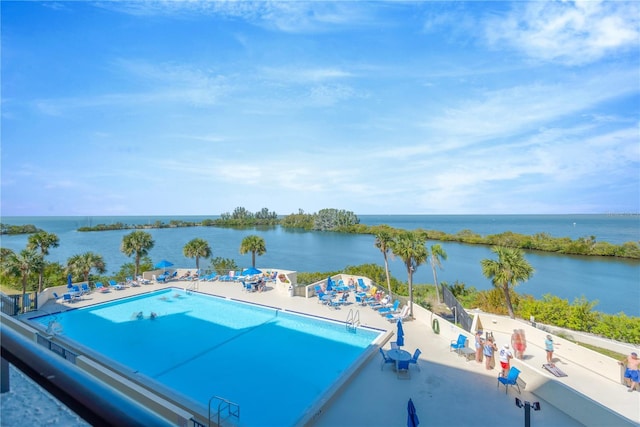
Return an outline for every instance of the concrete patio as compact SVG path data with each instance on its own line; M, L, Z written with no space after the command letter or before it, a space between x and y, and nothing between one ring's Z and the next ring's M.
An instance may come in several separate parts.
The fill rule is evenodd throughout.
M310 424L314 426L406 426L408 398L412 398L422 425L438 426L485 425L489 424L520 425L524 423L524 409L515 406L515 397L531 402L541 402L541 411L531 411L531 425L548 426L611 425L630 426L640 424L640 393L628 393L615 376L618 371L616 361L557 337L556 364L569 375L562 378L555 378L540 367L546 361L543 346L545 332L535 328L527 323L490 315L482 318L484 329L493 332L498 346L510 342L510 331L516 327L525 329L528 345L524 360L514 360L512 364L522 370L521 379L526 385L520 396L515 388L496 387L499 368L489 371L481 364L466 359L449 350L449 343L464 331L439 318L441 330L438 335L431 329L433 314L414 304L414 320L404 322L405 340L404 348L412 353L418 347L422 352L419 362L420 371L411 365L409 379L400 379L388 364L381 370L381 357L377 354L368 360L353 379L339 391ZM197 291L316 315L344 322L350 309L357 310L363 325L395 331L396 327L370 308L352 304L334 309L318 303L317 298L292 297L282 289L272 287L261 293L246 293L238 282L188 282L174 281L167 284L152 284L104 293L92 292L81 300L71 304L50 300L40 308L43 313L50 313L69 308L76 308L167 287L192 288ZM280 399L287 396L269 396Z

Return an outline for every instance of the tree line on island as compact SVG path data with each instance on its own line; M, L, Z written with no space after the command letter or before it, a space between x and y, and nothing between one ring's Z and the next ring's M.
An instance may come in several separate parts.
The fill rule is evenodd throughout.
M160 221L147 224L126 224L122 223L106 224L77 228L80 232L138 229L170 228L203 226L208 227L229 227L238 228L279 226L283 228L300 229L308 231L320 231L375 235L381 226L393 233L398 233L404 230L390 227L386 225L376 225L370 226L361 224L357 215L351 211L327 208L311 214L306 213L302 210L282 217L265 207L254 213L243 207L236 207L233 212L222 213L219 218L205 219L198 222L172 220L167 223ZM429 240L489 246L497 246L572 255L620 257L621 258L640 259L640 242L629 241L618 245L603 241L597 241L596 236L584 236L574 240L568 237L555 237L543 232L532 235L525 235L509 231L483 236L467 229L452 234L436 230L417 229L416 232L421 233ZM32 225L17 226L1 224L0 230L5 234L33 233L40 231Z
M409 315L413 316L413 302L436 312L441 308L440 286L445 286L467 307L478 307L487 312L508 315L513 318L535 316L538 321L572 329L589 332L632 343L640 343L640 317L629 317L622 313L615 315L604 314L593 310L597 302L589 302L583 297L571 303L546 294L541 301L527 295L518 295L514 288L534 275L534 270L525 258L524 252L518 248L495 246L491 249L497 258L480 260L480 267L484 276L491 281L493 288L487 291L480 291L457 282L452 285L438 282L437 271L447 259L447 254L439 244L428 245L427 234L420 230L399 230L386 226L378 226L372 231L374 244L383 255L384 267L368 264L354 267L348 266L341 272L298 272L298 286L305 286L336 274L342 273L366 276L386 288L389 295L408 297ZM42 231L29 236L27 247L18 253L6 248L0 248L0 276L3 286L22 290L23 298L27 291L41 292L44 288L66 284L67 275L71 274L74 282L83 281L90 285L98 281L107 281L106 266L102 256L90 251L70 257L65 266L57 262L46 262L50 249L60 246L58 235ZM122 282L127 277L137 277L141 272L155 270L149 255L156 243L148 232L137 230L123 236L120 251L133 259L133 263L126 263L110 277ZM201 271L200 260L211 258L208 270L220 274L239 269L236 260L218 257L213 258L210 244L204 239L194 238L183 246L184 257L195 259L196 269ZM252 265L255 268L256 257L265 254L267 250L265 239L256 235L248 235L241 240L239 254L251 253ZM402 282L389 274L388 256L401 259L407 274L407 282ZM421 265L428 265L433 273L434 283L414 286L412 277ZM435 300L430 296L435 292Z

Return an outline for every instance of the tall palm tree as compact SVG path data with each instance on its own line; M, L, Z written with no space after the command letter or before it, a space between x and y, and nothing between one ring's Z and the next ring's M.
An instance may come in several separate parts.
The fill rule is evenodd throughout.
M428 252L425 244L426 240L423 235L415 232L407 231L403 231L397 236L391 244L392 253L397 257L401 258L407 270L408 275L409 297L409 316L413 317L413 275L417 268L427 260Z
M49 248L54 248L59 246L59 237L55 234L44 231L41 231L29 236L27 245L27 249L35 250L40 249L40 254L44 260L45 256L49 255ZM39 271L38 292L42 292L45 263L43 262Z
M183 249L183 253L185 257L191 258L195 258L196 262L196 269L199 270L199 258L209 258L212 253L211 249L207 241L203 239L199 238L194 238L185 245Z
M135 276L139 276L139 271L140 261L143 256L147 256L149 252L154 246L155 243L150 233L142 231L134 231L124 236L122 241L120 250L127 256L131 256L135 254Z
M519 282L526 281L533 275L534 271L533 267L524 259L524 253L519 249L515 248L497 247L493 247L492 251L498 256L498 260L486 259L481 260L482 271L485 277L491 279L494 286L503 290L508 313L511 318L515 318L510 295L510 288L517 286Z
M267 252L266 245L264 240L262 237L255 235L249 235L244 238L241 243L240 250L240 254L245 254L248 252L252 252L252 265L255 269L255 262L256 254L260 256Z
M16 254L15 252L8 253L6 259L3 260L3 268L5 272L20 278L22 283L22 313L25 309L27 284L29 276L32 272L39 271L44 263L42 255L35 250L31 249L25 249Z
M434 282L436 290L437 298L437 302L439 303L442 301L440 300L439 285L437 275L436 267L442 268L441 260L446 260L448 256L440 244L435 244L430 247L429 260L431 265L434 278Z
M96 254L92 252L85 252L85 253L72 256L67 262L67 269L73 276L81 276L85 282L89 282L89 277L92 270L94 270L101 274L106 271L106 265L101 255Z
M388 261L388 254L390 250L390 246L393 240L390 227L381 226L376 228L374 232L375 240L375 246L382 252L384 260L386 277L388 289L389 298L392 298L392 293L391 288L389 268Z

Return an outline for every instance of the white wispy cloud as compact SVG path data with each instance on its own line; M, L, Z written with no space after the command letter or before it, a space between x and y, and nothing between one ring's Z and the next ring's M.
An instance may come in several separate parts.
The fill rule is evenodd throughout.
M629 51L636 51L640 34L640 4L636 2L596 1L541 1L533 2L516 3L514 8L503 16L493 17L486 22L485 29L487 40L494 45L508 45L534 59L549 62L557 62L569 65L579 65L594 62L606 56Z

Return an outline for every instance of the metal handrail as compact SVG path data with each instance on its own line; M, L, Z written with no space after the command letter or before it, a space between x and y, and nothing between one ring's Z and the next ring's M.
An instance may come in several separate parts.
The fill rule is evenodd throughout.
M350 309L345 323L346 325L346 329L350 331L353 330L354 332L360 322L359 310L353 311L353 309Z
M173 426L171 422L113 389L67 361L41 347L7 326L0 324L0 341L1 357L17 368L48 392L93 426Z
M216 425L221 427L221 414L224 409L228 409L227 410L228 415L233 416L238 420L240 416L240 409L239 405L235 403L221 397L217 396L212 396L209 400L208 407L209 405L209 414L208 416L209 426L211 426L211 404L214 399L219 401L217 409L217 418ZM233 407L236 411L231 411Z

